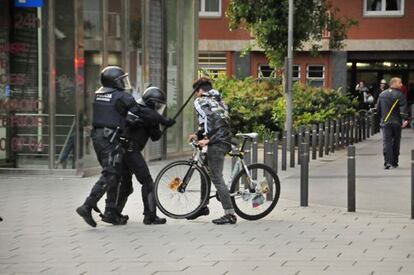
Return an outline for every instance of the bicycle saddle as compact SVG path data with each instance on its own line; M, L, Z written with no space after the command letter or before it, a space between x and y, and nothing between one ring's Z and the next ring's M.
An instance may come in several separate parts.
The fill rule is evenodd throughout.
M242 137L246 137L251 138L253 139L258 137L258 133L253 132L251 133L239 133L235 135L239 137L241 136Z

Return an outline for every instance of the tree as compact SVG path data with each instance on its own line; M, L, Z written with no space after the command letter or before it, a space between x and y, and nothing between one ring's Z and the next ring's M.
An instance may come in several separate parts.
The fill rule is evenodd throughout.
M288 0L231 0L226 14L230 22L230 29L245 28L254 35L258 46L263 49L272 66L276 67L281 65L287 52L288 36ZM293 49L302 49L305 42L310 43L312 50L317 51L321 46L320 41L325 30L330 32L329 43L330 49L339 49L344 46L343 41L346 37L346 33L348 28L357 23L355 20L345 17L339 18L338 13L339 9L334 7L329 0L294 0L294 20L293 43Z

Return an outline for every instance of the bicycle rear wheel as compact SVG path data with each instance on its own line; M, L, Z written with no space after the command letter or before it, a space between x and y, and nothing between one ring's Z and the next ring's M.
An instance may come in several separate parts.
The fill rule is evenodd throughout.
M272 168L264 164L257 163L255 164L248 165L248 169L252 178L252 180L255 186L254 190L250 190L249 185L249 180L244 170L242 170L235 176L230 189L232 203L236 214L247 220L257 220L262 218L269 214L273 210L277 203L280 195L280 182L278 177Z
M207 177L202 169L196 165L192 165L189 161L177 161L169 164L161 170L156 179L154 187L155 191L155 197L157 205L162 213L169 217L179 219L185 218L194 214L204 206L208 198L210 191L210 186ZM188 183L184 190L181 188L184 180Z

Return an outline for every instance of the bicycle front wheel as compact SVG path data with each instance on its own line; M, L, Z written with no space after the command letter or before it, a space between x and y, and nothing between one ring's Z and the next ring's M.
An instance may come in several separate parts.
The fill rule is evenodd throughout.
M154 187L155 191L155 197L157 205L161 212L167 216L173 218L180 219L188 217L194 214L204 206L208 198L210 191L210 186L205 172L198 166L187 161L177 161L169 164L161 170L156 179Z
M257 220L262 218L269 214L273 210L277 203L280 195L280 183L277 175L272 168L264 164L256 163L247 166L251 177L248 177L244 169L237 174L232 182L230 190L232 203L236 214L247 220Z

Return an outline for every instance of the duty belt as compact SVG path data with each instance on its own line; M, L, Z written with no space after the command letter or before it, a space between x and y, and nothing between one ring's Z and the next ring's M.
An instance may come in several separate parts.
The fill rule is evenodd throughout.
M106 127L101 127L103 128L94 128L95 132L103 132L104 139L105 138L109 138L111 143L116 139L120 131L120 127L118 127L115 129L110 128Z

